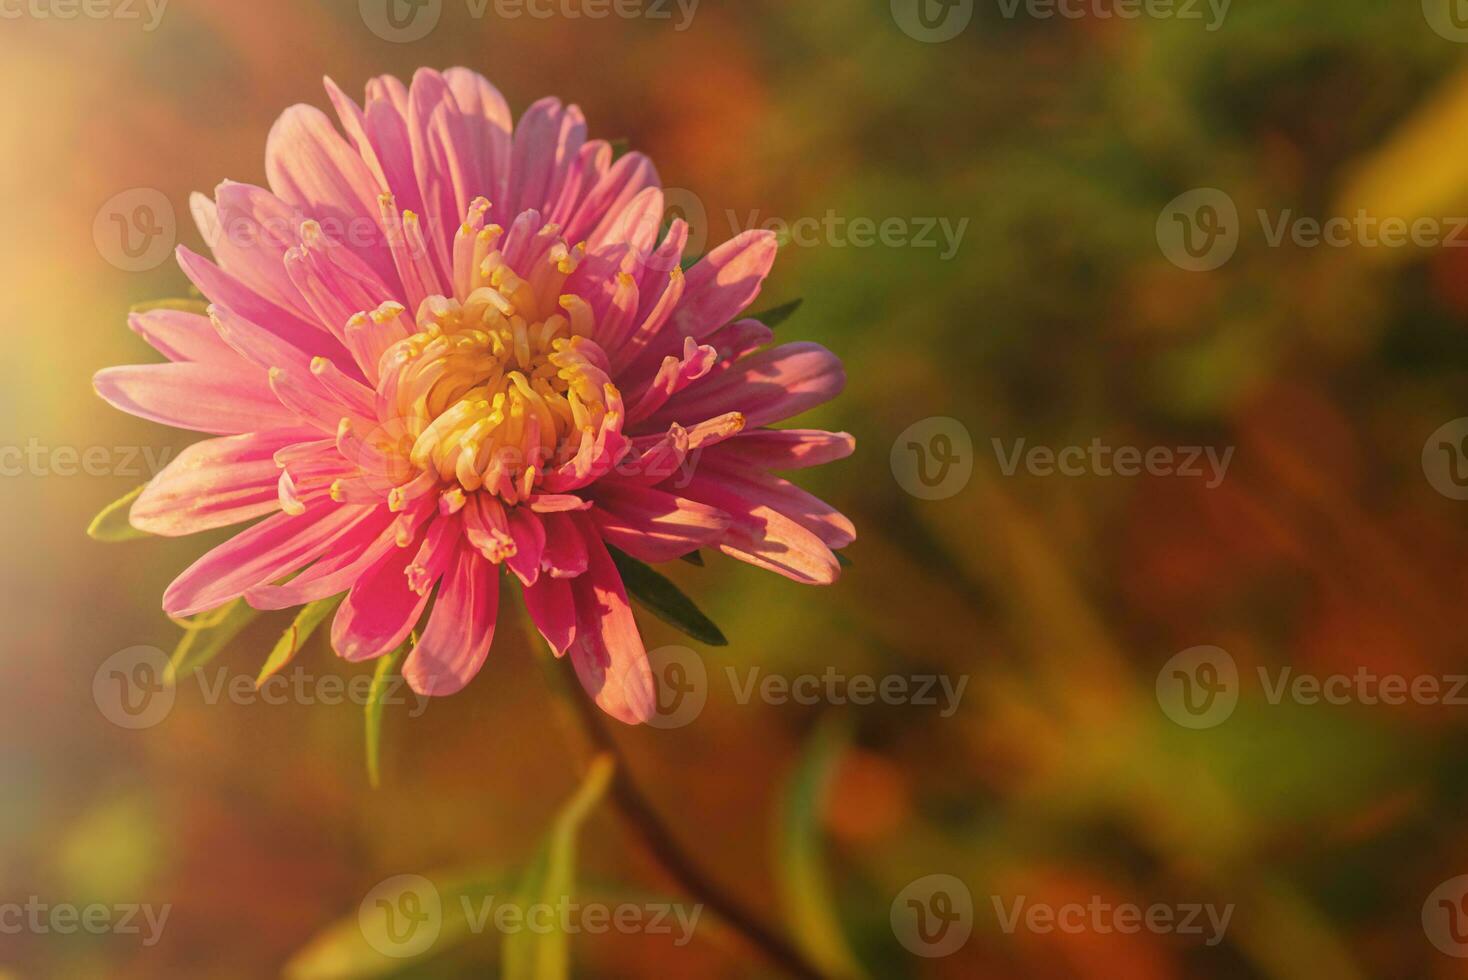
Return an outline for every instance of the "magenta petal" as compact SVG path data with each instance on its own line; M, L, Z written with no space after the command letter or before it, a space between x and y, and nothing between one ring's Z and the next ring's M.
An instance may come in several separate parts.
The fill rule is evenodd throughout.
M353 662L369 660L391 652L405 641L427 605L429 593L419 594L409 587L406 570L415 553L415 547L393 547L361 575L338 610L332 625L332 645L340 657Z
M412 690L421 695L440 696L453 694L463 689L482 667L491 646L495 629L499 597L499 570L471 547L461 544L439 589L435 605L426 628L403 667L403 674Z
M769 230L756 230L743 233L719 246L689 270L681 304L672 319L672 325L679 335L701 339L731 321L757 298L774 262L778 248L777 236Z
M655 714L656 698L652 671L620 577L605 547L586 523L582 523L590 564L586 574L571 581L577 616L577 634L569 650L573 665L584 688L607 714L627 724L640 724Z
M297 517L279 513L259 522L204 555L175 579L164 593L163 608L171 616L182 617L215 608L252 588L285 576L328 551L349 528L372 513L373 507L342 506L327 502L316 505Z
M150 482L133 505L129 517L134 528L163 536L180 536L239 523L270 513L279 508L276 486L280 471L273 458L276 450L301 440L304 435L297 429L216 438L193 444L182 452Z
M757 429L742 432L708 452L710 458L720 460L737 460L748 465L774 470L794 470L815 467L843 459L851 455L855 448L855 439L848 433L806 429L779 430Z
M673 560L718 540L730 523L730 517L719 509L660 490L627 484L608 479L599 482L593 490L597 506L589 514L606 542L645 562L655 563Z
M752 502L717 479L701 472L697 473L682 492L689 497L722 509L731 516L731 523L718 547L720 551L745 562L774 571L796 581L808 584L832 584L839 576L840 566L830 548L814 533L767 504Z
M242 366L237 355L217 334L208 317L172 310L158 309L140 313L131 314L128 318L129 327L160 353L173 362L207 362L238 368Z
M558 657L564 655L576 635L576 607L570 580L547 575L540 578L532 585L525 587L523 592L528 612L542 636Z
M93 377L97 394L118 409L142 418L183 429L228 435L260 430L299 427L296 417L277 400L266 382L264 373L246 368L230 370L213 363L185 362L128 366L105 369Z
M754 354L676 395L649 418L639 423L638 430L661 429L676 421L686 426L726 412L737 411L744 415L747 428L757 428L794 416L834 398L845 387L845 373L839 358L818 344L803 342L783 345Z
M396 283L397 276L376 217L379 209L378 197L382 190L364 160L335 129L324 113L309 105L297 105L285 110L273 127L267 140L266 170L271 188L281 199L322 224L328 236L355 251L385 282Z

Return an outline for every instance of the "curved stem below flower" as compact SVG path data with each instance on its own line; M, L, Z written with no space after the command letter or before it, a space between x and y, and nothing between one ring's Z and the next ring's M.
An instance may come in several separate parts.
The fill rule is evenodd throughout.
M569 710L587 741L592 754L609 753L616 762L610 795L620 815L667 874L687 893L700 901L774 963L793 976L818 980L824 975L807 961L797 948L750 913L698 868L676 844L671 830L650 804L633 779L625 757L607 727L600 711L573 681L568 681L559 662L546 653L547 672ZM543 650L536 633L534 648Z

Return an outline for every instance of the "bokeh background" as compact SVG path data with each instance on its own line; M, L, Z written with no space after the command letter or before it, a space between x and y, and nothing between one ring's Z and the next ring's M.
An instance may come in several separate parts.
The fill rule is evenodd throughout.
M119 192L152 187L175 207L180 241L200 249L186 200L225 177L263 184L263 141L277 112L301 100L324 107L323 73L355 94L370 75L463 64L491 76L517 111L547 93L581 104L597 137L624 138L705 205L712 242L737 233L727 215L968 221L959 250L823 242L787 246L761 304L805 297L782 337L823 342L847 360L848 392L802 422L855 433L857 455L799 479L851 515L861 533L839 584L815 591L724 559L668 572L729 634L730 646L705 649L644 616L648 646L696 646L711 678L705 710L684 728L617 731L631 768L686 850L774 929L811 939L821 905L869 975L952 977L1455 977L1468 965L1435 946L1422 909L1433 889L1468 869L1468 706L1269 703L1255 669L1442 676L1468 671L1463 630L1468 504L1438 492L1421 459L1429 435L1468 412L1468 250L1271 245L1254 215L1468 215L1468 53L1431 3L1333 0L1235 4L1219 27L1177 17L1032 17L980 0L965 31L939 44L914 39L883 0L704 0L686 31L673 20L470 17L464 0L445 0L439 27L412 44L375 37L354 2L171 0L160 21L45 17L13 4L0 24L0 267L9 325L0 370L0 444L43 447L43 462L3 479L5 668L0 686L0 902L172 904L157 945L126 935L0 934L0 967L17 976L251 978L332 965L300 959L385 877L522 867L581 772L530 644L507 619L487 668L465 693L423 711L386 710L382 788L367 785L360 705L214 703L188 685L161 724L135 732L110 723L93 698L94 672L119 649L174 646L180 630L158 611L160 591L206 541L90 542L87 521L139 478L57 474L58 447L175 451L193 438L117 414L90 392L93 371L154 356L123 324L129 305L187 289L171 261L141 273L119 269L93 240L98 211ZM683 949L653 935L578 936L572 946L578 975L765 976L774 970L735 934L711 922ZM968 685L950 717L925 706L739 703L724 667L778 674L942 675ZM1235 451L1225 478L1005 475L992 447L1014 445L1210 446ZM1173 934L1002 930L992 897L1004 902L1234 905L1222 942ZM1155 692L1158 674L1176 653L1203 644L1225 648L1245 675L1238 707L1222 725L1194 731L1170 721ZM1197 187L1223 190L1242 215L1237 254L1213 272L1179 269L1155 232L1169 201ZM970 893L973 935L951 956L922 959L902 946L890 920L899 892L933 873L958 877ZM957 492L932 501L906 491L891 454L904 429L933 417L952 419L972 443ZM606 805L581 830L581 880L610 891L677 893ZM493 976L500 942L493 933L449 943L403 976ZM289 618L262 617L215 661L232 677L251 677ZM788 802L814 737L843 738L802 814ZM316 638L296 661L302 671L355 675ZM792 865L819 867L828 901L791 885Z

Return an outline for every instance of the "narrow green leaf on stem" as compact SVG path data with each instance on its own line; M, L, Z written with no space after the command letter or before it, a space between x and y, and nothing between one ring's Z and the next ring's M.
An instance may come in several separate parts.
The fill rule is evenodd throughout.
M803 305L804 300L799 298L790 302L777 306L758 314L752 314L751 318L759 321L772 330L787 320Z
M515 900L522 910L538 905L557 908L570 903L575 889L577 832L610 786L615 766L611 756L603 753L593 760L579 789L557 814L550 831L521 881ZM569 976L569 938L558 919L549 930L522 930L506 935L502 948L502 976L507 980L558 980Z
M818 725L786 787L779 816L776 863L777 884L790 931L808 958L825 974L836 977L860 977L865 976L848 945L837 918L833 892L825 870L820 820L832 777L849 741L849 733L845 726L829 718Z
M256 681L257 687L289 664L323 621L333 613L346 596L344 594L311 602L301 608L293 622L281 636L259 673Z
M134 528L129 521L129 513L134 502L146 487L145 483L109 504L100 511L88 526L87 535L98 542L114 543L150 537L148 533Z
M403 655L417 641L416 634L402 646L390 653L378 658L365 707L366 764L370 786L374 789L380 788L380 746L382 719L391 673Z
M237 599L218 610L203 614L191 621L184 621L185 632L171 657L166 679L170 685L188 676L214 659L235 636L260 614L242 599Z
M711 646L726 646L728 641L716 625L672 582L646 564L612 548L611 554L629 594L653 615L697 640Z
M207 316L209 303L201 299L189 298L164 298L136 304L130 307L129 313L144 313L159 310L166 310L189 313L202 316Z

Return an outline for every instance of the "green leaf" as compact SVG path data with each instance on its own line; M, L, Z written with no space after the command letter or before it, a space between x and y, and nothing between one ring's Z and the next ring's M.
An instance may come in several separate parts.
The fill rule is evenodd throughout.
M676 585L646 564L615 549L609 549L629 594L655 616L697 640L711 646L726 646L728 641L719 629Z
M612 160L615 162L627 154L630 150L630 141L626 138L618 138L610 141L610 145L612 150Z
M544 841L521 882L516 900L523 912L536 904L558 908L570 901L575 889L576 842L578 830L605 793L613 776L614 764L610 755L602 754L593 761L580 788L558 813L548 836ZM544 931L523 929L506 936L502 948L502 976L507 980L555 980L569 976L569 940L557 916L552 930Z
M684 555L680 556L680 560L692 565L699 567L705 567L705 562L700 551L695 550Z
M833 552L839 564L842 568L848 568L852 567L854 563L841 552L837 551Z
M158 310L170 310L195 314L206 317L210 303L199 299L185 298L165 298L137 304L130 307L129 313L143 313Z
M777 884L790 933L807 956L826 976L861 977L865 975L849 948L836 915L834 895L825 871L820 820L832 777L850 738L846 726L828 718L817 727L786 787L779 815L776 864Z
M150 537L150 533L134 528L129 521L129 513L132 505L145 488L145 483L103 508L87 527L87 535L98 542L114 543Z
M166 679L170 683L175 683L212 661L241 630L258 616L258 612L241 599L237 599L227 605L184 622L185 632L171 657Z
M319 625L338 607L345 597L345 593L337 596L311 602L302 607L289 628L283 633L257 676L256 684L259 686L290 663L297 653L313 634Z
M390 676L394 668L406 651L417 643L416 633L403 645L391 653L378 658L365 709L366 762L370 786L374 789L380 788L380 742L384 700L388 692Z
M758 314L752 314L751 318L758 320L766 326L773 329L788 320L803 304L804 300L799 298L790 302L780 305Z

